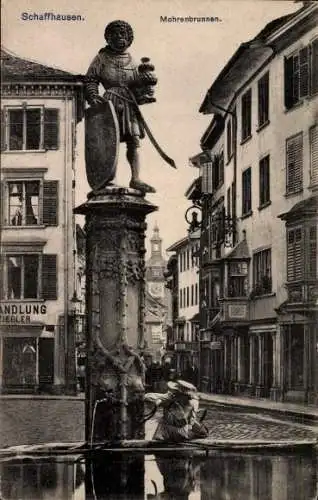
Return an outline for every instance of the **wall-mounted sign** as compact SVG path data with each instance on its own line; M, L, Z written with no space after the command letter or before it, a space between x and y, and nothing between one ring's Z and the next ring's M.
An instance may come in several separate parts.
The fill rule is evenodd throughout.
M29 324L35 321L43 320L43 316L47 315L47 308L46 304L32 303L26 302L20 303L8 302L0 302L0 324Z
M230 319L246 319L247 317L247 306L242 304L228 305L228 314Z
M213 350L221 350L222 348L222 343L219 341L211 341L210 344L210 349Z

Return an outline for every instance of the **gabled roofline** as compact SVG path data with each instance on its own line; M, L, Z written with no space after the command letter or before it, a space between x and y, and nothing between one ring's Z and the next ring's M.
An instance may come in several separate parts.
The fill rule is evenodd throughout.
M178 250L187 244L189 241L188 237L184 237L171 245L171 246L166 249L167 252L176 251Z

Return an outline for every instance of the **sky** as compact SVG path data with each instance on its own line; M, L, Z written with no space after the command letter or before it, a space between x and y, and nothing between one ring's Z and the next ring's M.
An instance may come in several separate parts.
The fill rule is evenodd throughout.
M155 87L156 104L142 106L141 110L152 132L164 151L175 160L177 171L172 168L162 160L147 138L142 141L140 150L141 160L141 178L155 187L157 192L146 197L159 209L147 217L148 228L146 236L151 237L154 225L158 224L165 249L188 233L184 214L190 203L184 196L188 187L198 175L198 169L189 166L189 158L200 152L200 139L210 123L212 116L199 114L199 109L206 92L223 67L241 43L254 37L269 21L298 9L302 4L286 0L166 0L78 0L73 3L66 0L2 0L2 46L19 56L72 72L84 74L99 49L105 45L103 35L106 24L116 19L122 19L130 23L134 30L134 41L129 50L135 60L148 55L155 66L159 84ZM77 175L76 204L84 202L90 189L85 177L83 123L78 128L76 165ZM45 13L81 15L82 21L41 21L21 20L22 13L38 14ZM125 145L121 144L119 157L117 183L128 186L130 176L130 169L125 157ZM194 23L163 23L160 16L191 17L218 17L220 22Z

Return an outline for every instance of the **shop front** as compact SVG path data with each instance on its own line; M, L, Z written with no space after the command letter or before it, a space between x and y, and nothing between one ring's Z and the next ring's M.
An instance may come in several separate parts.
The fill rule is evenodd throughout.
M46 324L47 316L47 305L43 303L26 303L0 302L0 334L1 358L0 366L1 382L0 389L2 393L36 393L44 391L53 386L54 380L55 325Z

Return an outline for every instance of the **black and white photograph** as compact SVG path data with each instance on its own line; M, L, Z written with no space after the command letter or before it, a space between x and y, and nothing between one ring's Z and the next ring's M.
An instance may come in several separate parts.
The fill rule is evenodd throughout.
M318 1L282 0L85 0L1 0L0 317L0 500L318 500Z

